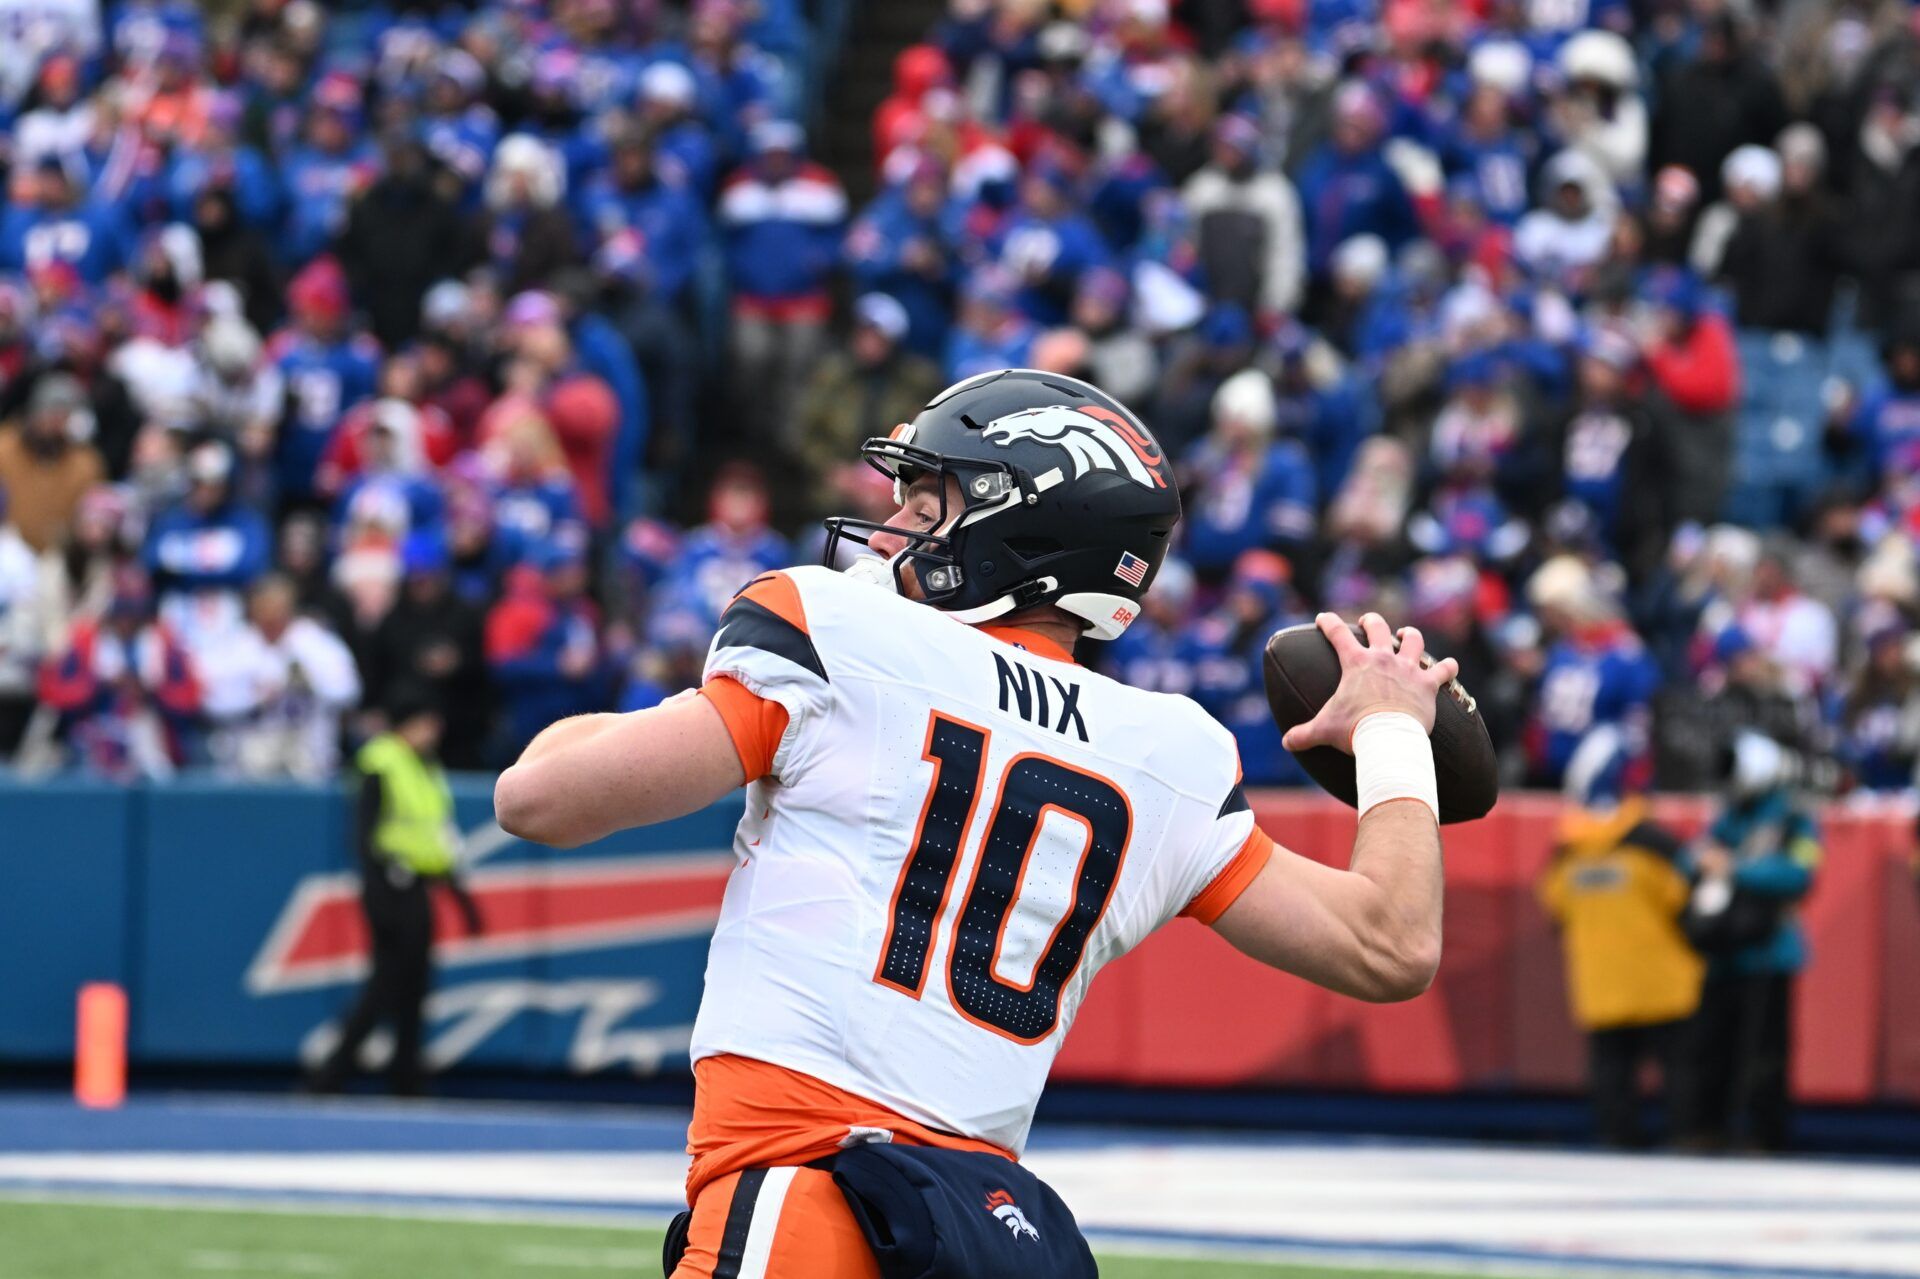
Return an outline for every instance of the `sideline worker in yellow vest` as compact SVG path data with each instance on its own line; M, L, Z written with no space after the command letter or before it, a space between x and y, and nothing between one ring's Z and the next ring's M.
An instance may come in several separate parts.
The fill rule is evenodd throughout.
M365 1038L383 1021L393 1029L394 1046L388 1074L393 1094L418 1096L423 1086L421 1055L423 1007L430 986L433 919L430 886L439 882L451 890L469 934L481 932L479 911L457 876L458 834L446 779L435 758L443 729L442 715L426 689L401 689L388 705L391 729L367 742L353 760L359 777L355 846L362 879L362 900L371 941L371 974L342 1030L340 1040L312 1083L317 1091L337 1091L352 1068Z
M1621 794L1628 757L1618 730L1610 726L1590 732L1570 759L1565 783L1569 805L1561 820L1559 846L1539 886L1541 900L1561 929L1573 1015L1589 1036L1590 1082L1598 1137L1605 1145L1630 1148L1646 1144L1640 1123L1640 1073L1649 1057L1659 1064L1669 1130L1679 1130L1688 1119L1675 1113L1689 1095L1686 1027L1699 1002L1705 963L1687 941L1681 921L1691 892L1689 880L1676 863L1683 846L1676 835L1651 821L1644 797Z

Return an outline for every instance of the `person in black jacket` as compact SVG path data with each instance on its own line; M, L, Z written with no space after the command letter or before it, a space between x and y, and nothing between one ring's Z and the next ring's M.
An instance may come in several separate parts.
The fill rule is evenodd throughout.
M407 344L419 331L422 298L434 282L459 275L472 262L471 239L452 195L446 190L423 144L411 134L395 133L384 141L385 173L354 203L336 250L348 274L354 297L365 305L372 330L385 349L394 350Z
M1721 163L1736 147L1749 143L1768 145L1788 121L1784 101L1774 74L1748 48L1739 19L1724 11L1703 23L1696 56L1673 67L1664 78L1657 99L1660 105L1653 122L1650 167L1654 172L1671 163L1685 167L1701 181L1703 205L1720 198Z
M493 702L483 648L483 615L453 591L448 547L438 530L412 533L403 547L404 582L398 599L377 627L371 641L370 685L377 679L382 685L373 689L377 701L387 685L424 684L445 710L446 730L440 756L451 769L476 769L484 766Z
M193 207L193 226L201 241L204 278L231 283L242 295L245 318L257 333L273 333L282 318L282 280L263 235L241 220L234 194L227 186L211 185L197 195Z
M1865 119L1852 144L1844 222L1851 273L1861 286L1861 326L1877 330L1895 329L1919 317L1909 315L1920 292L1920 146L1914 139L1908 102L1900 88L1889 85L1872 95Z
M1843 257L1843 243L1848 231L1842 227L1824 191L1825 145L1812 125L1796 124L1784 132L1779 143L1782 165L1781 192L1776 200L1740 218L1723 254L1720 273L1735 295L1735 321L1740 329L1794 332L1817 338L1826 335Z

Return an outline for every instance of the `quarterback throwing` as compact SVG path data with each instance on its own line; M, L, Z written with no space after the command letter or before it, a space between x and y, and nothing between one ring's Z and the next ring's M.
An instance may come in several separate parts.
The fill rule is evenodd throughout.
M895 1274L914 1231L936 1235L954 1273L1091 1274L1070 1213L1017 1163L1051 1064L1097 972L1178 915L1198 919L1254 959L1363 1000L1407 999L1430 984L1441 954L1441 865L1429 731L1451 660L1422 669L1422 637L1365 615L1366 648L1331 614L1318 620L1343 662L1340 687L1315 718L1289 732L1289 748L1329 745L1355 753L1364 810L1347 870L1290 854L1259 829L1243 794L1234 739L1188 699L1136 690L1075 664L1075 642L1119 636L1162 563L1180 508L1172 470L1146 426L1096 387L1051 373L1009 369L961 382L863 454L894 480L899 509L888 521L829 520L829 563L853 544L864 556L847 573L820 566L767 574L746 585L722 617L699 690L647 712L570 718L545 730L497 783L496 814L508 832L562 847L689 813L744 785L747 797L692 1043L696 1088L688 1204L666 1262L672 1279Z

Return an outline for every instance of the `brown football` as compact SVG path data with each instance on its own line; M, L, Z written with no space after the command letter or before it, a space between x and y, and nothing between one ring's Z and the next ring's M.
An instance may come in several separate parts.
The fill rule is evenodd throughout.
M1432 740L1441 823L1467 822L1487 815L1498 797L1498 765L1491 737L1472 697L1456 679L1438 696ZM1277 631L1267 643L1263 662L1265 689L1274 718L1283 732L1312 719L1337 689L1341 673L1339 659L1330 641L1311 622ZM1351 806L1358 804L1354 757L1332 747L1317 747L1294 753L1309 775L1326 791ZM1368 642L1360 627L1349 624L1363 646Z

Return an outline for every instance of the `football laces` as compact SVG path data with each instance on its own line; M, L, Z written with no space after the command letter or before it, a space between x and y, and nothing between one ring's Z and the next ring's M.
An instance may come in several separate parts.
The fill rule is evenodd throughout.
M1470 716L1477 713L1477 701L1464 687L1457 676L1448 681L1443 687ZM1420 664L1423 669L1432 668L1436 659L1431 652L1423 652L1420 659Z

